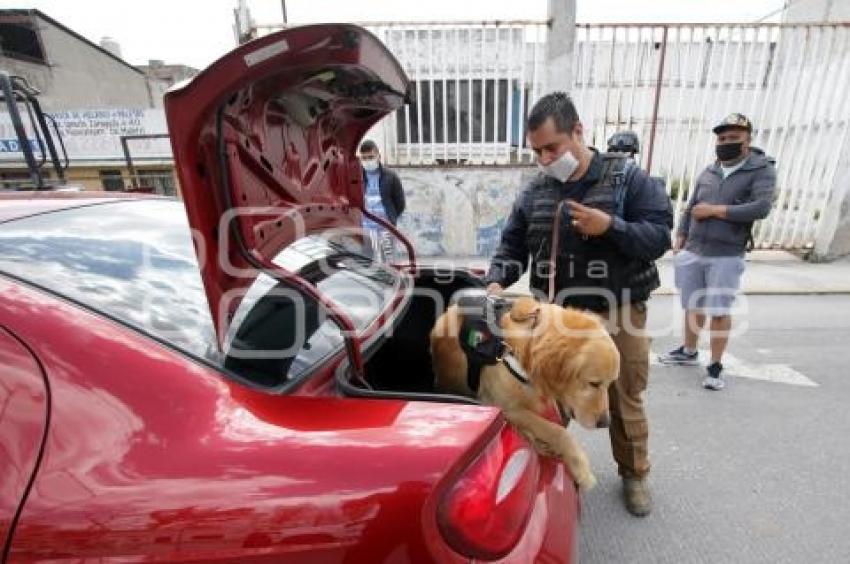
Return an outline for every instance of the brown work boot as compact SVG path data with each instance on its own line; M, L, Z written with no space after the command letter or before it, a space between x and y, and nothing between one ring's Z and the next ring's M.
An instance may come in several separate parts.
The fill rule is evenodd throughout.
M625 507L633 516L642 517L648 515L652 507L652 501L648 485L646 479L630 478L623 478L623 491Z

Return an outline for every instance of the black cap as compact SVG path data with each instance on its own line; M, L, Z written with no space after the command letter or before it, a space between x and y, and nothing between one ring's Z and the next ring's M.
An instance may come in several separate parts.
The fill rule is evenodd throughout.
M727 116L717 125L712 129L713 133L718 134L730 128L737 128L744 129L750 133L752 133L753 128L752 124L748 118L742 114L738 113L732 113Z

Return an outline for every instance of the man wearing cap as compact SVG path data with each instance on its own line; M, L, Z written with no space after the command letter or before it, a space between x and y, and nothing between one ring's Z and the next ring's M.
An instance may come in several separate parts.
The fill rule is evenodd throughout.
M750 145L752 138L752 124L743 114L732 113L715 127L717 161L705 169L699 176L682 217L673 249L676 254L674 262L675 282L680 292L682 306L685 311L684 344L659 358L662 362L683 365L698 365L697 345L699 334L709 316L711 357L703 383L704 388L717 391L724 388L722 357L727 345L731 323L730 311L745 267L744 254L751 239L751 229L754 221L765 218L771 210L776 180L774 161L761 150Z

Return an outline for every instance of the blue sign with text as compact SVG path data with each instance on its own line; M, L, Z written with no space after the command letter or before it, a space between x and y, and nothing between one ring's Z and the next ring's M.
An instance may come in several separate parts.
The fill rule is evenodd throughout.
M0 153L22 152L22 148L18 139L0 139ZM40 148L35 139L29 139L30 147L33 152L39 152Z

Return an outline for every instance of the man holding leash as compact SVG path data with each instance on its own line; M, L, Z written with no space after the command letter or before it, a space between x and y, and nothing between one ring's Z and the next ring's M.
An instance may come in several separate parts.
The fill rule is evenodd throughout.
M645 516L651 511L651 498L646 478L650 468L648 453L648 425L642 399L649 373L649 345L644 331L646 319L646 301L660 282L654 262L671 247L670 234L673 221L669 198L662 187L622 153L602 154L584 144L582 124L572 101L565 93L555 92L542 97L528 113L528 142L535 152L542 172L518 195L486 277L489 292L498 293L518 280L530 265L530 285L535 294L557 304L594 311L605 317L622 359L619 379L609 389L611 417L610 434L613 454L622 478L625 506L632 515Z

